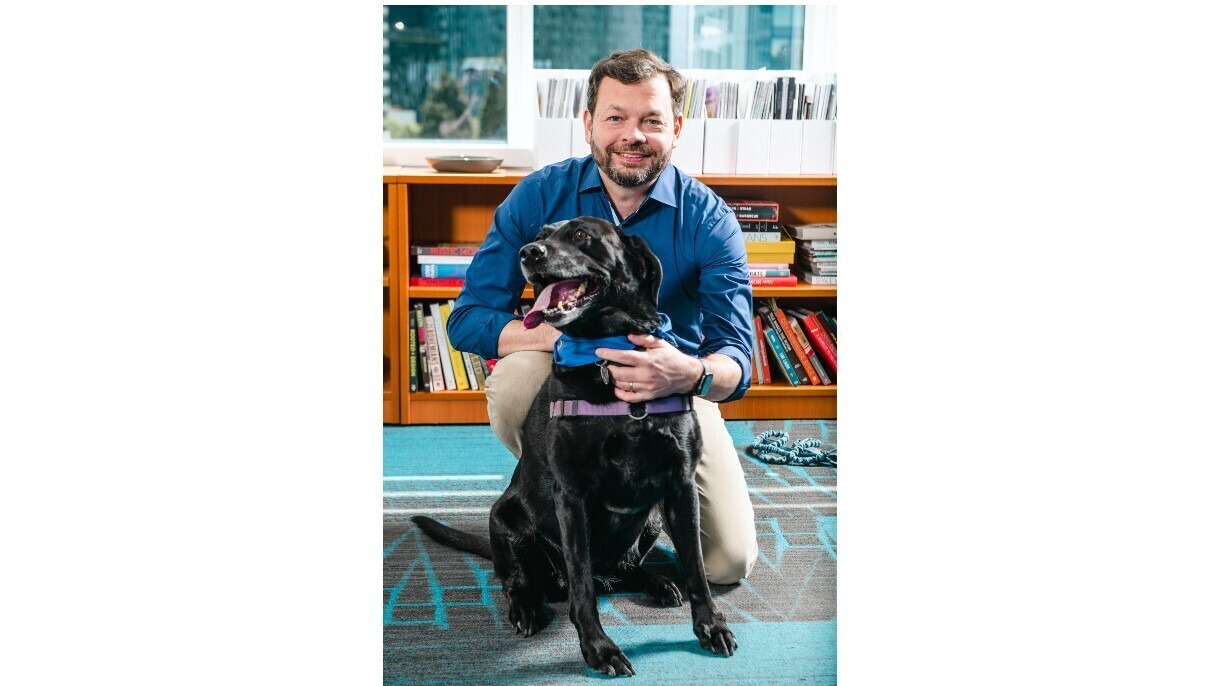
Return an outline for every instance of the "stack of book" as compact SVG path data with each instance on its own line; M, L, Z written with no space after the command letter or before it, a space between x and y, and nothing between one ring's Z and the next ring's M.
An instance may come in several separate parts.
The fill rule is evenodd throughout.
M462 287L466 272L479 246L475 244L440 244L412 246L411 253L415 258L417 268L412 275L409 282L411 286L453 286Z
M409 382L410 392L433 392L449 390L477 390L485 388L486 378L491 372L491 367L480 356L455 350L449 342L446 333L446 326L454 301L414 304L410 313L409 366Z
M795 275L808 284L837 284L837 223L822 223L797 226L787 229L796 242L796 257L793 268Z
M780 309L775 298L756 300L755 337L753 354L752 383L768 384L783 381L792 386L807 385L827 385L835 383L837 378L837 321L821 311L815 312L801 308Z
M796 277L792 275L791 269L795 256L795 242L785 239L779 220L779 204L773 201L747 200L734 200L725 202L736 216L741 227L746 246L747 264L752 286L790 286L796 284Z

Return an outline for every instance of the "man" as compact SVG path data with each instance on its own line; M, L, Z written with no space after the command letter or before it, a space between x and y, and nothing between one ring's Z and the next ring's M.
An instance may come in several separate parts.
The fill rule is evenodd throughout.
M754 519L740 463L716 402L736 400L748 389L753 323L744 241L736 218L720 197L668 164L684 123L679 112L686 84L678 72L647 50L618 51L597 63L590 74L584 129L593 155L550 165L525 177L496 210L490 233L473 260L447 329L454 348L499 360L487 383L488 411L494 433L518 459L521 454L520 432L533 399L551 372L552 350L561 333L545 323L527 331L514 311L525 281L519 267L518 250L533 240L543 225L580 216L598 216L645 240L661 262L663 275L658 308L670 317L678 348L652 335L628 337L642 352L598 348L595 354L622 366L608 366L619 399L630 403L695 392L705 378L704 361L712 377L710 388L693 402L705 444L696 475L700 495L701 541L708 580L719 584L735 584L748 575L758 555Z

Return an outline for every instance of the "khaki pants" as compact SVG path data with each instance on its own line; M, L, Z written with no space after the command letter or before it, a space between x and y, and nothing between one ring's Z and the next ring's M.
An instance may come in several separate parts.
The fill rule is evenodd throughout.
M696 470L696 478L700 501L700 528L702 550L708 581L719 584L734 584L747 577L757 558L757 544L754 517L738 455L716 404L696 397L694 407L703 438L704 451ZM552 355L544 352L522 351L505 356L498 361L485 386L491 427L498 438L519 460L521 454L521 431L533 400L551 373Z

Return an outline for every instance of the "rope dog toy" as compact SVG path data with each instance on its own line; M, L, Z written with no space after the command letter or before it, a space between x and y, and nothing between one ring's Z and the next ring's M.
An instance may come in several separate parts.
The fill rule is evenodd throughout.
M819 450L822 441L812 438L801 439L790 446L788 432L777 430L763 432L756 437L750 448L752 456L766 463L799 466L825 466L837 468L837 446L826 451Z

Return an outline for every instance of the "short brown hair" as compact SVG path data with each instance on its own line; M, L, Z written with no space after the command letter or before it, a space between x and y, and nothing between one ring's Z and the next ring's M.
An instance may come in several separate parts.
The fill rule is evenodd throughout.
M599 86L602 79L608 76L624 84L635 84L659 76L665 77L670 87L673 107L673 114L676 119L680 112L685 92L685 80L676 69L653 53L644 49L633 49L624 51L616 51L596 63L591 70L587 91L587 105L590 112L595 112Z

